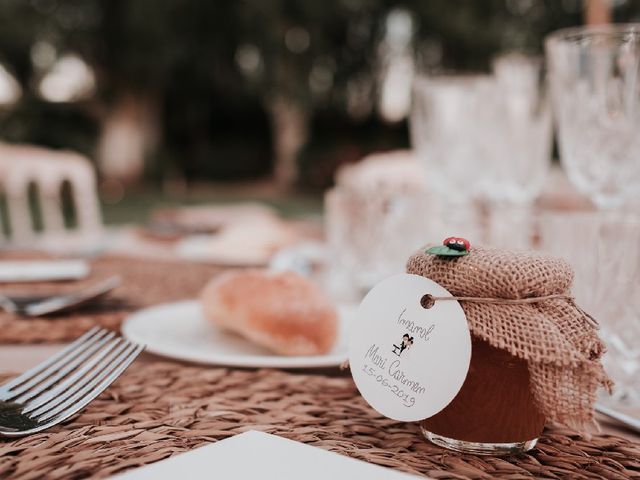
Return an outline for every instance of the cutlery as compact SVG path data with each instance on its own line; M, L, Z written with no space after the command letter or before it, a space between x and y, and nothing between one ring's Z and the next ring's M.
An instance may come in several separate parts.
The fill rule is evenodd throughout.
M0 436L13 437L30 435L58 424L78 412L114 382L144 349L144 345L129 342L111 331L94 327L61 351L18 377L0 386Z
M636 418L632 416L611 408L604 405L600 403L596 403L595 408L596 411L609 418L615 420L628 428L640 433L640 419Z
M87 303L101 296L106 294L118 286L121 282L120 276L112 276L105 280L77 291L65 294L45 296L12 296L0 295L0 308L9 313L32 317L41 316L68 310Z

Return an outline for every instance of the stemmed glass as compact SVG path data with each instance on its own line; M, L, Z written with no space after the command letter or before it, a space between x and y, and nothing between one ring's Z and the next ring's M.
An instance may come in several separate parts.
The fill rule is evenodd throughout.
M640 222L631 207L640 194L640 23L566 29L550 34L546 40L546 55L562 164L571 182L591 199L599 211L594 214L572 214L542 221L542 248L555 250L572 260L576 273L574 294L601 322L603 336L609 347L604 364L618 386L615 396L640 405L640 310L639 306L640 280Z
M430 190L437 194L437 205L433 205L436 214L431 219L434 238L456 235L464 236L474 241L479 237L480 227L474 204L479 195L482 176L487 172L486 161L498 154L499 144L495 127L500 119L499 100L500 94L492 75L472 75L422 76L415 81L410 126L411 139L414 150L423 167Z
M488 216L487 242L495 246L526 249L530 248L533 235L532 203L541 191L549 171L552 145L551 110L544 83L542 58L513 53L497 57L493 63L493 74L500 93L500 123L494 126L501 136L495 140L500 148L497 155L489 159L487 167L488 171L483 186L483 197L489 203Z
M550 34L546 40L546 55L558 133L561 160L571 182L589 197L599 209L620 207L640 193L640 23L566 29Z
M454 234L466 236L476 242L483 240L497 246L528 247L531 236L529 206L542 187L550 163L551 130L550 111L541 80L541 59L517 54L499 56L494 62L492 74L478 75L426 76L416 81L410 126L413 147L424 168L429 188L438 194L440 212L436 216L441 222L442 235ZM485 236L481 217L476 206L479 201L489 204L489 227Z

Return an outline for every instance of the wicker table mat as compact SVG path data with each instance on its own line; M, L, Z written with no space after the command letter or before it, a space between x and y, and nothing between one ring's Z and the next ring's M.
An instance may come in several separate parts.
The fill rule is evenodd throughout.
M91 261L92 271L88 278L75 282L58 282L30 284L1 284L0 292L7 294L16 293L26 293L33 294L71 291L113 275L121 275L123 282L119 287L101 302L73 312L45 318L27 319L0 312L0 343L48 343L68 341L77 337L94 325L99 325L107 328L118 329L124 317L132 311L148 305L195 297L204 285L220 268L214 266L183 262L154 261L112 256L104 256Z
M296 374L275 370L254 371L196 367L163 362L139 363L133 365L120 380L95 401L79 416L64 425L26 438L0 441L0 478L18 478L22 479L102 477L163 459L172 455L252 429L265 431L384 466L437 478L469 479L474 478L596 478L619 479L640 478L640 445L615 436L598 435L588 440L571 431L555 429L547 431L532 454L503 458L464 455L444 450L421 439L416 424L402 423L381 417L363 402L349 377L329 377L321 375Z

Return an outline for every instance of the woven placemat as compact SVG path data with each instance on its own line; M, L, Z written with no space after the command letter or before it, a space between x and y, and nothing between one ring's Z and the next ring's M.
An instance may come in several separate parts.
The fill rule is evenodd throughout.
M556 429L546 431L537 448L529 454L504 458L464 455L442 449L422 439L416 424L397 422L380 416L365 403L357 392L350 377L333 377L268 370L251 371L200 367L161 362L138 362L133 365L117 383L95 401L79 416L67 423L43 433L20 439L0 441L0 477L25 479L103 477L168 457L251 429L265 431L380 465L435 478L478 479L499 478L520 479L536 477L581 479L588 478L627 479L640 477L640 445L615 436L597 435L589 440L571 431Z
M220 267L187 262L142 260L128 257L106 256L91 260L91 275L81 281L28 284L2 284L0 291L4 294L38 294L61 293L72 291L113 275L120 275L123 281L119 287L98 303L76 311L43 318L24 318L0 312L0 343L51 343L67 341L77 337L96 324L111 329L118 329L123 319L133 311L149 305L186 299L195 297L210 278L220 271Z

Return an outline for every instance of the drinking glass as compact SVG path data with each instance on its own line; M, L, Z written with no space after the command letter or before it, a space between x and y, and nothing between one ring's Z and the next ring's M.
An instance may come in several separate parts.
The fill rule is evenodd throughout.
M571 182L581 191L588 195L599 208L612 208L621 206L640 193L640 24L620 24L566 29L550 34L545 43L550 84L557 126L561 160Z
M541 216L540 231L541 249L567 259L573 266L575 275L572 291L577 303L599 321L601 335L607 346L607 352L604 357L604 367L615 382L614 398L631 406L640 406L640 220L632 214L604 211L600 212L545 213Z
M376 283L391 275L404 272L407 259L415 251L428 241L431 218L430 209L433 204L426 190L420 168L410 152L399 151L372 155L357 164L343 168L337 173L336 186L325 193L325 230L329 252L327 290L336 300L344 302L359 302Z
M480 227L474 205L480 191L483 175L487 173L487 160L498 155L498 127L501 112L497 107L500 95L492 75L447 75L443 76L422 76L415 81L410 127L411 139L414 150L424 169L428 186L440 198L440 211L435 220L440 221L440 236L464 236L474 241L479 237Z
M499 246L528 247L531 236L529 206L542 188L550 164L551 132L550 110L541 80L542 59L516 54L499 56L494 62L492 74L480 75L426 76L418 79L414 88L414 101L410 125L412 144L423 165L430 190L438 193L441 203L440 218L445 235L468 235L472 242L484 241ZM488 227L486 232L475 204L482 200L489 206Z
M542 190L550 168L552 140L551 110L544 83L542 58L514 53L497 57L493 63L493 74L500 93L500 122L492 127L499 131L499 138L495 139L498 149L496 155L487 161L488 172L485 176L481 192L489 205L488 215L487 242L494 246L527 249L531 247L533 222L532 203Z
M550 168L551 150L551 114L543 80L541 58L516 54L507 54L496 58L493 63L494 78L500 93L500 110L499 125L483 127L487 129L493 127L497 129L498 156L490 159L490 174L486 179L483 193L492 201L518 205L529 205L539 193Z

